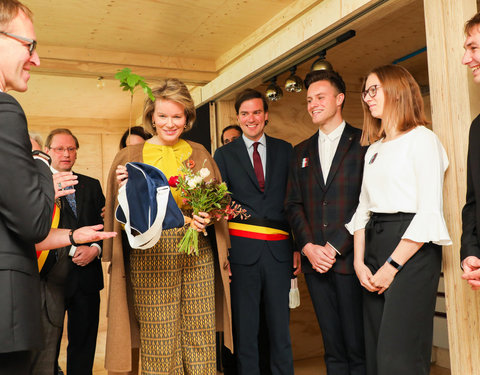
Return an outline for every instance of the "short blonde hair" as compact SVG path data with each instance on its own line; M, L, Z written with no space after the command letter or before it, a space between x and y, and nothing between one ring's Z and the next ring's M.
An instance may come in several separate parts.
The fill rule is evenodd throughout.
M362 99L362 104L364 116L363 130L360 143L363 145L369 145L386 135L385 132L386 126L394 126L400 131L406 131L419 125L426 125L429 123L424 112L424 104L419 85L408 71L408 70L398 65L385 65L373 69L364 79L362 87L362 94L366 89L366 81L371 74L375 74L378 78L384 95L383 119L374 118L371 113L366 102Z
M23 4L16 0L0 0L0 27L4 28L6 26L17 17L21 10L33 23L33 14L29 8Z
M147 129L154 134L157 134L152 123L152 116L155 109L155 105L157 100L170 100L180 104L184 107L184 111L186 118L186 123L184 131L185 132L190 130L195 122L196 116L195 106L192 98L185 84L176 78L171 78L163 81L156 87L151 90L156 99L154 103L148 96L145 101L143 113L143 122Z

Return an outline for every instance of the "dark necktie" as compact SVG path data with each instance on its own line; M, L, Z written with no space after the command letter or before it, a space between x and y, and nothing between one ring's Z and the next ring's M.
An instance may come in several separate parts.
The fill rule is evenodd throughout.
M77 216L77 210L75 197L75 193L67 195L65 197L67 200L76 218ZM73 189L73 187L69 186L70 187L66 187L65 190Z
M254 142L253 145L254 148L253 153L253 161L255 174L257 178L261 190L263 193L265 184L263 168L261 158L258 149L259 142Z

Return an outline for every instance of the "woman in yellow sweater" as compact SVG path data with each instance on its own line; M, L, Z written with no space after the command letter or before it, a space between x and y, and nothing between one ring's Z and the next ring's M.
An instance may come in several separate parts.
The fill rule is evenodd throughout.
M179 253L176 248L187 228L164 230L160 239L156 245L147 250L131 249L124 234L104 244L104 261L111 261L106 358L106 368L111 372L135 372L137 359L132 357L130 348L140 347L142 374L216 374L215 341L215 330L225 331L225 343L231 348L231 320L227 252L229 242L226 222L215 222L217 252L213 252L209 237L199 236L199 256ZM212 177L221 180L219 171L211 156L204 147L196 143L180 139L182 133L189 130L195 121L195 109L193 101L185 85L177 79L168 79L153 90L154 102L147 98L144 108L144 124L155 135L142 145L129 146L118 153L111 167L108 184L105 221L105 227L121 231L120 224L113 219L119 185L123 185L128 177L125 166L125 162L143 162L159 168L167 178L178 175L180 167L187 162L194 165L194 172L203 167L209 168ZM192 216L182 205L182 200L177 191L171 191L184 216ZM203 229L205 222L204 217L193 216L193 220L198 229Z

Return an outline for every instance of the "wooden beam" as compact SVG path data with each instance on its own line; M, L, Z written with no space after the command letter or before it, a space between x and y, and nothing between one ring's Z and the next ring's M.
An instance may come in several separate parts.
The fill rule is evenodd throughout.
M129 67L149 81L154 81L166 78L175 77L190 85L204 85L216 77L214 62L200 59L180 58L142 54L73 48L54 46L43 46L39 49L41 64L35 71L44 74L80 77L97 77L101 76L110 79L114 77L115 73L125 67Z
M135 53L109 51L95 49L77 48L39 44L38 49L41 58L46 58L56 60L71 60L81 62L92 62L110 64L118 64L139 66L177 70L189 70L215 73L215 67L214 62L210 60L191 58L177 57Z
M354 19L358 14L372 6L385 3L385 0L323 0L302 13L282 27L278 26L275 33L247 52L223 69L218 77L198 90L201 94L195 94L198 99L197 106L208 101L218 99L234 90L239 90L246 86L257 86L262 83L262 79L275 69L280 68L279 63L286 67L301 55L311 52L320 46L345 31L341 26ZM387 5L400 4L403 0L390 0ZM217 64L222 65L224 60L220 60ZM256 38L261 39L260 33ZM256 36L252 36L252 41Z
M313 7L314 7L324 0L296 0L259 28L245 39L236 45L231 49L225 53L216 60L216 68L219 72L234 61L276 33L280 29L290 22L299 17Z
M465 202L466 182L466 159L469 127L472 119L472 112L478 113L479 109L477 103L474 112L471 105L471 96L475 97L478 104L478 89L470 85L471 78L466 67L461 65L464 37L463 28L464 22L476 12L476 0L424 0L430 91L433 129L445 146L450 162L445 181L444 212L453 245L443 248L443 266L445 278L445 286L451 368L453 375L480 375L480 336L476 334L480 321L480 294L471 290L466 282L461 279L461 273L459 255L461 231L461 211Z
M128 122L124 123L116 119L83 118L75 117L42 116L33 116L27 115L28 124L29 130L35 131L44 134L44 133L48 134L52 130L58 128L69 128L74 134L77 130L83 133L112 134L122 134L128 126Z

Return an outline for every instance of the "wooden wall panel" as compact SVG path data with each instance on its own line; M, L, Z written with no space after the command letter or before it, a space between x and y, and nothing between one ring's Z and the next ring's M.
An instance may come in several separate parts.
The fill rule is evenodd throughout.
M118 121L105 119L89 119L75 118L53 117L33 116L28 118L28 122L29 130L40 135L44 142L49 132L57 128L68 128L79 139L80 147L75 165L73 169L77 172L98 179L101 183L103 188L105 188L109 170L114 157L118 151L119 143L121 137L126 128L123 126L122 121Z
M77 153L77 159L73 169L78 172L99 180L99 181L103 181L102 164L102 137L94 134L85 134L77 132L76 136L79 141L80 147Z
M478 113L479 101L466 68L461 65L464 38L463 23L476 12L476 0L424 0L426 32L433 129L445 146L450 162L445 181L444 212L453 246L444 247L443 252L447 316L452 374L465 375L480 375L480 337L477 333L480 320L480 295L472 291L466 282L460 278L461 274L459 255L461 231L461 211L465 202L466 172L466 158L469 128L473 113ZM477 99L474 103L473 98Z
M108 178L108 174L112 165L113 160L119 150L119 144L121 137L124 133L119 133L115 134L102 134L102 151L103 155L102 159L103 163L102 165L104 186L106 186L107 178Z

